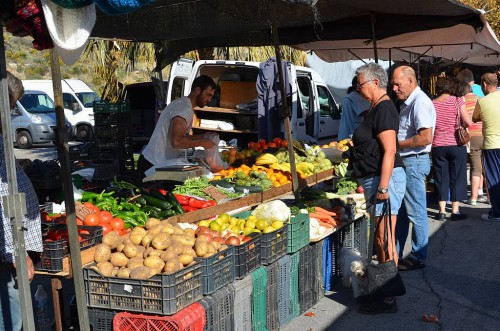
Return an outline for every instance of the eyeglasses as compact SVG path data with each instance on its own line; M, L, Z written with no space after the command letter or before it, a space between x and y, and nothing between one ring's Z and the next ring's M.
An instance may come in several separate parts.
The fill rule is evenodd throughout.
M364 84L374 81L373 79L371 80L369 80L360 84L361 83L357 83L356 85L357 89L360 89Z

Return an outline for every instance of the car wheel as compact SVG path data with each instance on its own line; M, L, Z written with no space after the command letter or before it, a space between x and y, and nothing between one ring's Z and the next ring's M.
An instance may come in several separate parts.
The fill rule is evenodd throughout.
M18 148L23 149L30 149L32 146L33 145L31 136L29 132L25 131L21 131L17 133L16 137L16 141Z
M76 137L77 141L91 141L93 136L92 128L90 126L86 125L82 125L78 127L76 131Z

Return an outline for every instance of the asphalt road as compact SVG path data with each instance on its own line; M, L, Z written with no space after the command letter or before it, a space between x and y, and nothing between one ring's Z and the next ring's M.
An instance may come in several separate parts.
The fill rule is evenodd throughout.
M51 143L41 145L37 145L29 149L24 149L14 148L14 152L17 159L30 159L32 160L39 159L44 161L49 160L54 160L58 159L57 150L55 146ZM68 143L70 146L79 143L73 142Z
M399 313L370 316L357 313L358 306L353 298L351 290L344 288L337 282L334 287L334 291L330 292L308 311L316 316L310 317L302 315L280 329L285 331L348 330L465 330L500 330L500 269L498 247L499 247L500 223L481 221L480 215L488 211L489 205L479 204L474 208L463 203L461 211L469 216L467 220L455 222L449 221L442 222L431 219L437 212L436 206L428 207L430 231L428 260L425 268L401 273L408 293L403 297L398 298ZM439 320L436 324L422 321L422 314L435 314ZM410 243L408 239L405 251L410 252Z

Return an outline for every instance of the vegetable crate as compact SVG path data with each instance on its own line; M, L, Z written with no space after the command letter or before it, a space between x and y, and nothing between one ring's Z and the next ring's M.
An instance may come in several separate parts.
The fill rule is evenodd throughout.
M251 326L253 331L267 331L266 324L266 305L267 297L266 299L267 279L267 271L265 267L261 266L251 273L252 277L253 287L251 298Z
M96 308L88 308L89 323L92 327L92 331L107 331L112 330L113 324L113 319L117 312L111 310Z
M310 242L310 228L309 215L307 214L300 213L295 216L292 216L289 224L287 224L287 233L288 238L287 243L287 253L295 253Z
M181 331L200 331L204 330L206 320L205 319L205 310L200 303L196 302L178 312L174 315L170 316L154 316L139 314L133 314L126 312L120 312L114 317L113 324L113 331L158 330Z
M261 263L264 265L269 265L283 256L287 253L287 244L288 240L287 231L287 226L283 226L283 227L272 232L268 233L263 233L261 237Z
M98 141L102 139L110 138L112 139L128 137L132 135L132 127L126 124L119 123L116 125L104 125L100 124L95 126L96 136Z
M217 253L208 258L200 258L202 265L202 292L204 295L211 294L217 290L233 282L235 274L234 246L228 246L228 248L223 251Z
M285 321L281 324L285 324L294 318L300 316L299 293L299 270L300 254L298 251L297 253L290 255L291 259L290 287L290 315L289 319L285 319Z
M278 279L277 284L278 288L277 293L277 300L278 320L280 325L288 323L293 317L291 314L291 277L292 259L290 255L286 255L277 261L279 269L278 274Z
M251 320L251 296L253 288L253 280L251 275L247 275L244 279L233 282L234 292L234 316L233 323L235 331L251 331L252 327Z
M69 246L67 238L51 241L46 241L48 236L43 236L43 252L41 253L40 260L35 264L34 268L38 271L55 272L59 272L63 270L63 258L69 254ZM98 226L78 226L79 234L81 238L80 245L81 250L85 250L102 243L102 227ZM62 224L49 224L49 231L67 231L66 225Z
M304 312L318 302L324 293L323 280L323 241L318 242L304 247L300 252L299 277L299 297L300 313Z
M207 331L211 330L214 331L230 331L234 330L234 307L235 291L233 285L229 285L218 290L211 295L203 297L200 301L200 304L204 307L206 316L206 322L204 330Z
M369 219L363 216L357 219L345 228L345 237L343 243L343 247L353 249L357 249L363 256L367 256L368 252L368 235Z
M95 125L98 126L117 125L130 123L130 116L128 113L124 112L111 112L107 113L95 113L94 116Z
M274 331L279 330L278 311L278 294L279 272L279 268L278 261L266 266L267 276L266 303L266 326L268 331Z
M99 307L122 311L133 311L157 314L171 315L202 298L202 284L201 261L196 261L196 263L174 273L157 275L145 280L101 276L98 272L90 268L84 268L84 281L87 298L88 307Z
M235 279L241 279L248 275L251 272L261 265L260 244L261 246L261 235L257 233L248 234L252 239L238 246L234 246L235 252Z

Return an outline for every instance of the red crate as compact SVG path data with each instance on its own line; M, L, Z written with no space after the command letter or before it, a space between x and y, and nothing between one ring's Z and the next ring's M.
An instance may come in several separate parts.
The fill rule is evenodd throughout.
M153 330L184 331L203 331L206 321L205 310L200 303L197 302L181 310L177 313L171 316L157 316L138 314L133 314L126 312L121 312L115 315L113 322L113 331L120 331Z

